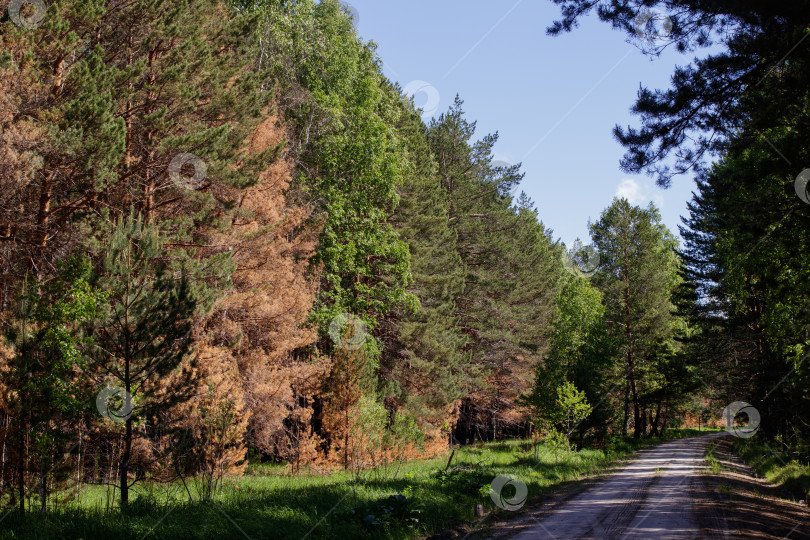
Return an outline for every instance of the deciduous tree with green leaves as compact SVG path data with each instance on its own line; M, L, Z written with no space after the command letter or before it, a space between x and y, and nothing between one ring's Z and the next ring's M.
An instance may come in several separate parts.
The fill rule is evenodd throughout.
M88 332L107 296L90 284L92 269L89 260L80 256L72 256L58 264L56 276L47 281L25 282L17 304L17 314L4 329L4 335L14 352L9 372L4 379L4 385L11 391L8 406L13 418L17 457L18 492L20 511L24 511L26 473L33 467L38 468L38 488L41 510L45 513L49 492L49 475L54 472L67 447L77 445L80 418L88 403L92 390L87 373L87 348L93 342Z
M576 425L579 436L579 445L583 444L585 434L590 428L595 428L603 433L614 415L607 397L616 381L612 371L616 350L615 342L607 333L604 320L605 312L602 294L587 278L568 275L556 301L556 308L551 323L552 329L550 349L536 368L534 383L530 391L522 396L520 403L527 408L532 419L549 417L556 408L557 389L568 380L584 392L589 402L598 404L588 417Z

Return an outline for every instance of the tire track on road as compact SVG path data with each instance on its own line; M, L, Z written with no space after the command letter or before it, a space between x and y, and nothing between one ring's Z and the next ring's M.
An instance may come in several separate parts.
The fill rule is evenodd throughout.
M693 538L700 535L700 529L692 508L689 494L704 465L703 455L706 444L720 434L713 434L704 436L667 442L640 453L639 457L603 482L567 501L539 520L538 524L516 535L516 539L606 539Z

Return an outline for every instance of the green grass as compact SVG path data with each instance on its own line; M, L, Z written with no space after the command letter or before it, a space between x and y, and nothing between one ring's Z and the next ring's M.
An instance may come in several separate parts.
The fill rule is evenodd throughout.
M721 463L717 459L714 454L715 448L716 450L717 443L712 443L707 446L704 455L704 457L711 469L714 474L718 474L725 469Z
M803 500L807 501L810 490L810 463L803 463L787 452L775 442L768 442L759 436L752 438L734 440L734 451L744 459L757 475L764 478L770 483L781 486L797 500Z
M523 441L505 441L457 449L449 471L445 472L448 456L402 464L401 467L368 471L358 478L349 473L289 475L281 466L253 464L246 476L228 479L214 502L189 504L182 486L137 486L137 495L126 512L105 510L105 488L87 486L70 506L43 516L32 513L22 518L15 512L8 513L0 523L0 538L113 538L117 540L142 538L157 539L269 538L299 540L309 534L308 538L411 538L427 535L455 525L475 523L474 506L482 503L489 512L507 513L495 507L489 495L489 485L498 474L512 474L527 485L529 504L563 483L604 471L609 464L626 457L649 442L623 438L612 438L599 449L585 449L565 455L557 455L541 444L536 462L531 442ZM666 439L695 434L696 430L671 430ZM503 494L508 500L514 488L508 485Z

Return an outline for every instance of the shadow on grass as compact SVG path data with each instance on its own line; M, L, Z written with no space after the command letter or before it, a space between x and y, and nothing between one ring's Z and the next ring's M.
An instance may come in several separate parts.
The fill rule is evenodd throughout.
M372 479L315 486L300 486L231 490L226 491L218 501L205 503L158 504L134 500L130 510L107 512L95 509L76 508L53 511L44 516L32 512L21 517L13 510L0 523L0 539L43 538L78 539L104 538L127 539L230 539L234 538L299 540L303 538L409 538L441 529L449 524L473 521L473 504L483 502L479 489L493 479L494 473L487 467L476 467L447 477ZM416 495L407 497L392 495L404 492Z
M256 540L267 538L299 540L308 534L313 538L405 538L411 535L406 527L392 528L386 523L365 521L363 511L374 507L376 501L371 493L345 485L299 487L270 492L255 490L251 493L226 496L224 501L159 505L137 512L106 512L80 508L55 511L43 516L34 513L21 517L13 511L0 523L0 538L59 538L70 539L113 538L117 540L146 538L153 539L214 539L249 538Z
M523 440L487 444L458 450L450 471L445 473L446 461L413 465L414 475L405 472L396 478L374 477L374 473L367 473L362 481L350 480L345 474L332 477L312 477L274 476L279 481L270 486L253 486L250 481L267 476L238 480L242 487L228 486L216 502L165 504L134 500L133 508L126 512L81 508L53 511L44 516L34 513L21 517L15 512L9 513L0 523L0 539L54 538L73 539L110 538L123 539L230 539L235 538L297 540L304 538L410 538L427 535L459 524L475 522L474 507L478 503L494 509L486 488L499 473L512 472L519 476L531 470L531 477L525 479L533 491L540 491L603 466L605 462L600 451L588 450L567 461L553 462L537 461L524 450L532 445ZM617 459L644 444L639 442L616 439L605 445L609 456Z

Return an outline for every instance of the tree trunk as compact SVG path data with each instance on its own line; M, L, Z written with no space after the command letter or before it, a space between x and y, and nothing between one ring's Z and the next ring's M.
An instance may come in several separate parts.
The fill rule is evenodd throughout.
M77 454L77 499L79 499L80 492L81 486L81 473L83 469L84 461L84 456L82 453L82 432L80 427Z
M125 380L124 411L128 413L126 421L126 425L124 445L119 469L121 496L121 508L126 507L128 503L128 477L129 463L131 455L132 441L131 391L130 368L130 361L127 357L125 361Z
M630 392L628 383L625 390L624 405L624 417L622 425L622 435L627 436L628 427L629 421L629 411L630 403L629 398Z
M46 464L43 458L40 468L39 483L39 491L41 503L41 515L45 515L46 511L46 479L47 473Z
M34 232L33 244L43 247L46 246L49 235L48 227L50 215L50 207L52 192L53 181L56 173L54 172L47 175L43 178L40 190L39 207L37 218L37 222Z
M2 458L0 458L0 492L3 492L5 487L5 476L6 454L6 442L8 437L10 420L10 416L6 413L4 416L5 419L4 424L2 452Z
M651 436L656 436L659 434L658 429L662 407L662 403L660 400L657 405L656 413L654 418L652 422Z
M119 469L121 498L121 508L126 507L128 503L128 476L129 462L131 453L132 431L132 417L126 419L126 430L123 451Z
M349 470L349 415L348 408L346 408L345 415L345 419L344 450L344 470Z
M23 515L25 511L24 503L25 489L24 477L25 467L25 442L24 438L25 434L24 430L21 430L19 437L18 462L18 483L19 505L20 514Z
M633 401L634 423L634 438L641 438L643 427L642 422L641 411L639 402L635 375L634 362L631 353L628 358L629 371L628 373L630 385L631 396Z
M633 399L634 419L634 438L640 438L642 425L636 380L634 351L633 342L633 332L631 302L630 263L626 250L624 253L624 267L623 276L625 284L624 297L625 325L625 341L627 360L627 366L628 370L627 375L631 393Z

